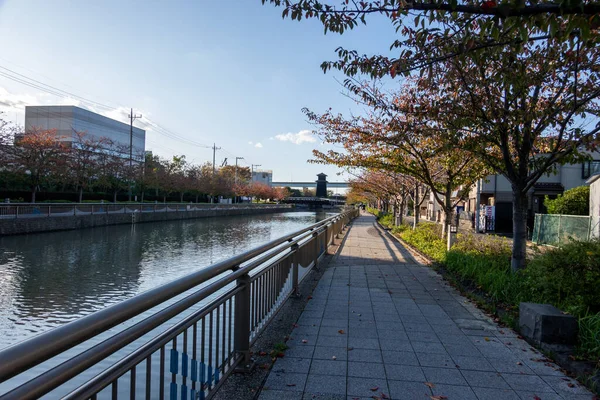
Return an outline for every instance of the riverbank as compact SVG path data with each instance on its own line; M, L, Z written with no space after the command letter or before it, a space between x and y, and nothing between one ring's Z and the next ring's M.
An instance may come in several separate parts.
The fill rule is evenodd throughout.
M191 219L222 216L251 215L289 211L293 209L293 205L281 204L277 205L271 204L264 205L260 204L219 204L198 206L194 204L185 205L168 205L158 208L151 206L147 209L133 205L124 205L118 210L109 211L106 205L105 210L97 208L93 210L93 205L69 206L72 208L64 213L46 212L41 211L26 217L0 218L0 236L15 235L89 228L102 226Z

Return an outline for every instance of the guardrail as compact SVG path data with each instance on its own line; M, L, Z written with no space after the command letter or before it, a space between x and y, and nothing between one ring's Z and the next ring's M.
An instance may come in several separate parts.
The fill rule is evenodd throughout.
M247 369L251 366L250 347L289 296L298 292L298 284L310 269L316 266L333 240L359 212L350 210L169 283L0 351L0 383L8 382L43 366L55 356L69 354L66 360L47 368L3 394L0 399L35 399L48 394L53 398L78 399L116 398L203 399L210 398L234 368ZM80 375L107 358L116 354L122 358L91 378ZM129 353L120 355L124 347L140 338L145 341ZM164 326L167 321L172 324L150 340L146 339L151 331ZM105 338L100 335L123 323L125 328ZM92 346L71 356L75 346L90 342ZM161 306L159 310L146 317L146 311ZM182 316L186 310L192 312Z
M80 203L68 204L54 203L50 204L36 203L21 203L17 204L0 204L0 219L33 218L67 216L77 216L88 215L140 213L175 212L185 212L211 210L230 209L270 208L291 207L290 205L284 204L253 204L249 203L229 204L169 203L145 204L120 204L98 203Z

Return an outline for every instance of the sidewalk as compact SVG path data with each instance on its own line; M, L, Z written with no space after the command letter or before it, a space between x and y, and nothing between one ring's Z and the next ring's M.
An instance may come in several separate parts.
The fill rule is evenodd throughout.
M593 395L574 380L568 378L511 330L500 328L429 268L418 264L407 251L376 227L374 216L363 215L353 223L339 254L322 277L289 340L285 357L276 361L260 395L259 400L330 399L472 400L553 399L591 400Z

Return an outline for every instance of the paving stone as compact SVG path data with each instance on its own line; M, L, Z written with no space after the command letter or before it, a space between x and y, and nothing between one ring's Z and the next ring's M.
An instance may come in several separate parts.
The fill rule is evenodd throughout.
M415 352L426 353L448 354L447 353L444 347L441 343L427 342L411 342L412 347Z
M323 393L313 393L305 392L303 398L302 396L302 400L346 400L347 398L346 396L341 394ZM287 398L281 398L277 400L283 400L283 399L287 400Z
M303 400L303 392L295 392L280 390L274 390L263 388L259 396L259 400L279 400L283 399L290 400Z
M334 394L346 395L346 376L321 375L317 375L309 374L306 383L306 392L311 393Z
M476 371L462 370L461 372L463 376L467 382L469 386L474 387L482 387L493 388L510 389L510 387L502 377L502 374L497 372L483 371Z
M395 380L414 381L421 382L425 381L425 376L422 371L421 367L407 365L391 364L385 364L386 374L389 380Z
M340 347L347 346L348 340L347 335L329 336L322 336L320 335L317 340L316 343L317 346L327 346Z
M347 329L348 327L348 320L346 319L341 319L338 318L334 319L323 319L321 324L319 325L323 326L332 327L339 329Z
M434 396L446 396L443 398L450 400L478 400L477 397L473 391L469 386L450 385L442 384L436 384L432 389ZM503 398L499 398L496 400L504 400Z
M309 371L311 363L311 358L303 358L289 357L285 357L277 360L277 361L273 367L272 371L277 372L282 372L286 373L290 372L295 373L300 373L307 374Z
M390 391L392 399L411 400L425 400L429 399L432 394L431 389L422 382L396 381L392 380L388 380L388 384Z
M389 364L411 365L416 366L420 365L415 353L411 351L410 352L398 351L393 351L390 350L382 352L383 358L384 363Z
M387 382L385 378L368 378L348 377L347 382L347 395L350 396L366 397L371 396L375 396L379 395L383 393L389 396L389 392Z
M265 384L265 386L270 390L276 390L291 391L300 392L304 391L304 387L307 378L307 374L291 373L278 373L272 370Z
M521 398L512 389L508 389L486 388L475 387L471 389L475 392L475 394L479 400L520 400ZM533 400L533 395L532 397L528 400Z
M542 380L539 376L533 375L504 374L503 374L503 377L508 384L517 392L522 391L533 391L541 393L545 393L547 392L554 393L552 387Z
M348 359L347 352L347 347L331 347L327 346L323 347L317 346L314 349L314 354L312 355L313 359L332 360L334 356L338 361L343 361Z
M460 356L452 356L456 366L462 370L488 371L497 371L488 361L488 360L482 357Z
M386 375L384 365L380 363L351 362L348 362L348 376L370 378L385 378Z
M440 368L427 367L423 367L422 369L428 382L443 384L458 385L467 385L467 383L463 377L460 371L456 369Z
M425 353L416 353L420 366L435 367L452 368L456 368L454 360L447 354Z
M359 338L351 337L348 341L348 347L352 347L356 349L360 348L369 349L379 349L380 347L379 340L376 338Z
M382 362L381 350L363 349L354 349L352 350L348 350L348 360L351 361L367 362L380 363Z
M317 359L313 360L310 366L310 374L313 375L319 374L322 375L333 375L346 376L347 372L347 362L344 360L321 360Z
M413 347L409 341L398 339L379 339L380 347L383 351L391 350L400 351L413 351Z

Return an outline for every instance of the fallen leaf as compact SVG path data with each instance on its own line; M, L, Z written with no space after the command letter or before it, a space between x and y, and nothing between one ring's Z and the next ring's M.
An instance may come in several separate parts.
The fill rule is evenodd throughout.
M306 344L307 342L308 344L308 340L304 339L303 338L302 343Z
M376 386L369 389L374 392L378 390L379 388L380 387Z
M389 396L382 392L381 394L381 398L384 399L389 399Z
M484 337L484 340L487 342L491 341L490 340L490 338L488 337Z
M435 396L430 396L430 399L433 400L444 400L449 398L446 396L441 395L437 395Z
M338 330L338 333L341 334L345 334L345 331L343 330Z
M351 347L348 347L347 350L349 351L351 351L355 348Z
M286 355L282 352L279 352L277 355L277 357L282 358Z
M295 387L296 385L297 384L292 384L288 383L287 386L290 387Z
M295 324L292 324L293 328L297 328L299 325L297 323L293 323Z
M309 300L313 298L313 297L309 295L307 298L307 300Z
M262 351L260 351L259 354L259 356L265 356L268 354L266 352Z
M263 364L259 366L261 367L259 368L267 370L270 368L271 364Z
M518 365L523 365L523 363L519 361L520 362L515 363Z
M504 344L508 345L512 345L512 343L511 342L507 342Z
M425 382L425 385L429 387L429 388L433 388L435 385L433 383L429 382Z
M533 399L536 400L542 400L539 396L535 395L534 395Z
M336 356L332 356L332 360L337 360L337 357Z
M568 383L567 386L571 388L574 388L576 385L572 383Z

